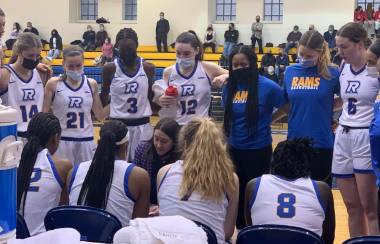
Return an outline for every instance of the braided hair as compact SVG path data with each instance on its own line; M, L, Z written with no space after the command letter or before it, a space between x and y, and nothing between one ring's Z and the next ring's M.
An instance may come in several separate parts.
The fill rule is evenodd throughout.
M116 37L116 46L120 40L129 39L131 39L135 41L136 42L136 46L138 46L138 37L136 32L131 28L122 28L118 33Z
M309 164L310 160L318 156L318 150L312 145L316 143L314 139L306 137L295 137L292 139L280 142L274 151L273 156L273 161L271 166L271 170L272 174L275 174L288 179L306 178L310 177L310 173Z
M28 125L27 134L27 139L28 141L25 145L23 149L19 166L17 172L17 210L24 215L25 202L26 200L31 178L33 171L34 166L37 159L38 154L41 147L45 148L48 141L51 137L57 135L61 135L61 130L60 123L58 119L54 114L48 113L40 112L33 117L30 121ZM22 208L21 207L21 201L23 201Z
M109 194L111 187L113 178L115 155L122 145L118 146L115 143L122 140L127 134L128 130L125 124L117 120L111 120L111 121L104 123L100 131L100 139L91 164L84 181L78 198L77 205L91 206L105 210L107 205Z
M235 77L233 72L232 65L232 61L234 56L241 53L245 55L249 61L252 72L252 78L249 83L249 89L246 103L245 108L245 112L247 124L247 127L249 135L255 135L257 131L257 127L259 118L259 96L258 92L259 80L259 73L257 63L257 57L253 49L247 45L234 47L229 57L229 69L228 90L225 108L224 121L223 127L227 137L229 136L231 127L231 119L233 115L233 100L237 91L238 81Z

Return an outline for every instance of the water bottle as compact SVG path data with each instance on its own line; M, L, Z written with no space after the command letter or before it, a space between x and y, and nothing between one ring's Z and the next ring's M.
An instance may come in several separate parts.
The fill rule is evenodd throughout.
M17 191L17 166L19 163L21 156L22 147L23 143L21 141L17 141L17 111L14 109L0 105L0 244L6 243L11 239L16 239L16 231Z
M177 116L178 114L178 104L176 103L168 107L162 107L162 109L158 113L161 118L168 117L173 118ZM177 88L173 87L174 86L170 86L166 89L165 94L167 96L171 96L175 98L178 97L178 92Z

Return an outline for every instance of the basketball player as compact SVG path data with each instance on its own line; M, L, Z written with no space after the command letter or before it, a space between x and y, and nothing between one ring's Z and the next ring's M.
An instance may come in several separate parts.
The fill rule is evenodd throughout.
M334 240L335 224L335 216L333 196L329 186L325 182L310 180L309 162L318 152L312 145L314 141L306 137L296 138L285 141L279 143L273 154L273 161L271 165L271 174L267 174L252 180L247 184L245 203L245 218L248 226L252 225L273 224L294 226L304 228L314 232L321 236L324 240L326 244L333 244Z
M287 100L278 84L264 77L259 75L257 64L257 57L251 46L239 46L232 49L229 59L229 77L228 84L223 87L222 98L222 106L225 107L224 122L224 130L229 137L229 151L234 164L239 181L239 209L236 224L236 228L240 230L246 227L244 216L244 199L245 189L248 182L253 179L269 172L272 155L271 118L274 107L278 108L287 104Z
M74 169L69 172L67 179L70 183L68 189L69 193L70 205L81 205L95 207L105 210L114 215L121 221L123 227L128 226L131 219L148 217L149 209L150 182L148 173L144 170L138 167L125 161L128 147L128 131L127 126L120 121L112 120L102 126L100 132L100 138L98 142L98 146L95 152L94 158L90 161L79 164Z
M210 227L216 233L218 244L222 244L233 236L236 220L238 205L238 193L239 185L237 175L233 173L234 169L233 165L225 149L225 142L221 130L211 119L198 117L192 120L180 130L178 141L182 159L174 163L161 168L157 176L159 216L168 216L179 215L192 220L198 221ZM198 187L193 189L194 184Z
M29 32L20 35L12 49L12 56L9 61L9 65L5 65L1 70L0 89L0 97L2 100L2 105L9 106L18 111L17 130L18 140L23 141L24 145L26 142L26 132L30 119L39 112L42 111L44 86L47 77L36 69L38 64L42 48L42 44L40 38L34 34Z
M221 87L228 76L228 71L211 62L203 61L202 44L194 31L189 31L181 34L177 37L175 46L177 59L175 65L165 68L163 76L165 90L169 86L173 86L177 88L179 97L175 98L172 96L167 96L162 91L160 95L155 89L155 100L160 106L173 107L173 109L179 108L177 115L174 119L181 125L185 125L191 120L196 117L208 117L209 110L211 99L211 85L217 87ZM220 76L224 75L221 80Z
M67 46L63 51L63 59L64 75L52 78L46 85L43 107L43 112L48 112L52 106L53 114L57 116L60 121L62 129L62 136L60 145L56 153L56 156L68 158L74 165L91 160L93 157L96 146L94 139L94 130L92 122L91 109L99 121L103 121L109 115L110 111L109 105L103 108L98 91L98 85L96 81L83 75L84 58L83 51L79 46Z
M28 141L23 149L20 162L17 173L17 211L23 215L31 235L32 236L45 232L44 219L49 210L59 205L68 205L68 196L65 187L68 173L72 168L72 164L66 159L50 156L56 152L60 142L61 132L60 122L53 114L41 112L35 115L29 122L27 132L27 137Z
M334 146L334 152L332 172L333 176L337 177L337 182L349 215L349 229L351 237L370 234L375 235L379 235L379 230L377 218L377 194L376 177L372 169L369 130L370 123L374 116L374 103L380 88L380 80L377 78L372 78L366 70L368 55L368 52L366 56L367 42L367 34L364 28L356 23L347 23L337 32L336 41L339 52L344 61L341 67L340 84L341 82L341 98L340 103L335 107L343 106L343 111L340 120L340 124L337 130Z
M103 66L102 75L102 79L103 83L100 97L104 107L107 104L109 93L112 100L110 117L121 121L127 125L129 133L130 139L129 147L128 151L129 155L127 161L133 161L135 149L141 141L147 141L151 139L153 135L153 129L149 119L152 113L152 107L155 112L157 106L152 102L153 96L152 86L154 82L155 72L155 67L152 63L148 62L137 56L138 38L136 32L130 28L125 28L120 30L116 37L116 44L120 52L120 58L116 59L115 62L110 62Z

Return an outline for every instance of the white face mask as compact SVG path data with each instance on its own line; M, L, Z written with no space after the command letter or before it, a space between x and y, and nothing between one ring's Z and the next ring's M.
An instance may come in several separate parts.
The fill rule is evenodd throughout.
M76 71L66 70L66 74L72 79L75 81L78 81L84 73L83 69Z
M377 67L368 67L367 65L366 70L368 75L372 78L380 78L380 75L378 70Z

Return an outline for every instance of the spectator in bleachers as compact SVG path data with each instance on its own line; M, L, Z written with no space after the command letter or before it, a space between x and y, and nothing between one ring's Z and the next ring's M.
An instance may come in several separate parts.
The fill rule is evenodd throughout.
M364 18L365 13L363 12L363 8L360 6L359 6L355 9L354 14L354 22L356 22L362 24L363 24Z
M283 49L279 49L279 54L276 58L275 75L276 73L277 77L281 77L280 76L286 69L289 65L290 63L289 56L285 53Z
M309 26L309 30L315 30L315 28L314 24L310 24Z
M276 82L277 83L279 83L279 80L277 75L276 75L274 71L275 71L273 66L269 66L268 68L268 72L265 75L265 77Z
M380 26L380 4L379 7L377 11L375 13L375 18L374 16L375 24L375 33L377 36L378 39L380 36L379 30Z
M78 44L84 51L84 46L87 46L85 51L88 52L94 43L95 41L95 32L92 30L91 25L87 25L87 30L88 31L84 32L83 37L84 41Z
M238 30L235 30L235 26L234 23L229 23L229 30L225 31L224 37L225 39L224 47L223 51L223 55L228 58L231 52L232 48L236 45L239 35L239 34Z
M37 35L38 37L39 33L38 30L34 27L33 27L31 22L27 22L27 28L23 31L26 32L31 32Z
M263 23L260 22L260 17L258 14L256 17L256 22L253 23L251 28L252 32L251 38L251 42L253 50L255 50L255 46L256 42L257 41L259 48L259 54L263 54L262 41L262 35Z
M53 29L51 33L51 36L49 44L50 49L47 56L45 57L51 61L59 56L63 48L62 39L58 33L59 32L55 29Z
M288 37L287 38L287 43L285 48L285 52L288 54L289 54L289 50L294 47L296 47L298 51L297 45L298 47L298 43L302 36L302 34L303 33L299 32L299 27L296 25L295 24L293 31L289 33Z
M337 65L340 66L343 60L343 58L338 54L340 53L336 53L336 54L333 58L332 63Z
M260 75L264 75L266 73L269 66L273 66L273 68L276 64L276 58L272 53L272 51L269 47L267 50L267 53L262 57L261 62L261 67L259 69L259 73Z
M99 46L103 46L103 43L104 45L106 39L108 36L107 30L106 32L104 29L104 25L102 24L99 25L99 30L96 35L96 41L93 48L93 51L97 51L96 50Z
M113 52L114 46L111 41L111 38L109 37L107 37L104 44L103 45L101 61L101 64L104 65L106 61L109 62L112 60L113 56Z
M113 47L113 56L111 60L112 63L115 59L116 59L120 57L120 53L118 48L117 46L117 42L115 42L115 45Z
M364 28L367 32L368 38L373 38L375 35L375 22L374 18L375 14L372 4L373 3L368 3L367 8L364 15L364 21L363 26Z
M203 46L205 50L206 47L210 47L212 48L212 52L215 53L215 51L218 47L218 45L216 41L216 32L214 31L212 26L208 26L207 30L204 37L204 41Z
M3 37L5 30L5 25L6 21L5 20L5 15L1 8L0 9L0 66L1 68L3 61L4 56L5 58L6 45L2 38L4 38ZM1 75L1 71L0 73Z
M161 20L157 21L156 28L156 39L157 51L160 52L161 52L161 43L162 43L164 48L164 52L167 53L168 52L167 39L168 32L170 31L170 27L169 22L168 20L164 18L164 13L162 12L161 11L159 15Z
M332 191L326 183L319 181L310 180L311 173L309 163L316 157L318 157L318 151L312 146L315 140L304 137L296 138L279 143L273 154L273 160L271 166L271 173L252 180L248 184L246 189L245 208L245 218L248 225L256 225L269 224L295 226L307 229L321 236L325 244L333 244L335 236L335 218L334 201Z
M329 30L324 33L324 40L326 41L330 48L334 48L332 44L333 40L334 41L337 31L338 30L335 30L333 25L330 25L328 29Z
M14 44L18 38L20 34L24 33L23 32L18 22L14 22L16 23L13 23L13 28L10 35L10 38L5 42L8 50L12 50Z

